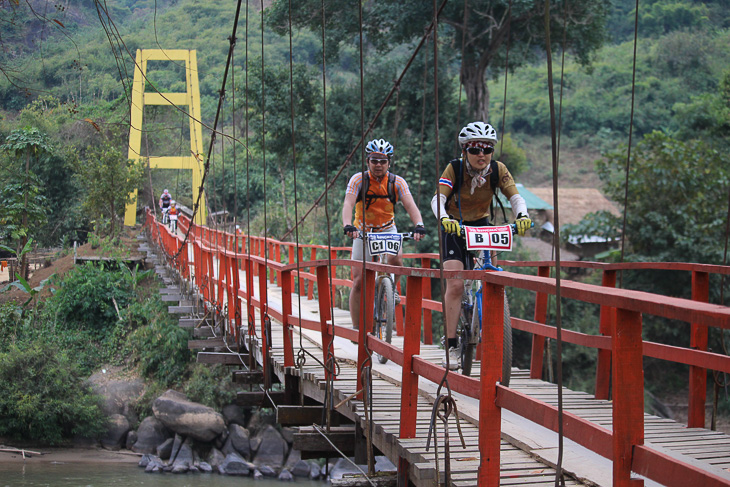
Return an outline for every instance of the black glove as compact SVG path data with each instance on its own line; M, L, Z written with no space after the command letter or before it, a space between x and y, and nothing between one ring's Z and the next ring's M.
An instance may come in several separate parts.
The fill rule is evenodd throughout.
M350 235L348 234L352 232L356 232L359 230L353 225L345 225L343 230L345 235Z
M418 225L416 225L413 230L413 234L416 234L421 236L425 236L426 232L424 226L420 224Z

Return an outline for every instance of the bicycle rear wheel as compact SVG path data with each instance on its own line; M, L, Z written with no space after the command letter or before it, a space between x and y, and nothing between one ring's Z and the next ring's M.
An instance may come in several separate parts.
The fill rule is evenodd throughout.
M394 320L394 293L392 280L384 277L378 287L375 304L374 335L387 343L391 343ZM381 364L385 364L389 359L376 353L378 360Z
M512 331L510 310L507 295L504 296L503 319L503 346L502 369L502 380L500 383L505 386L509 386L511 375L512 353ZM474 323L472 330L478 330L479 336L481 336L481 327L480 318L483 312L481 296L478 292L475 301Z

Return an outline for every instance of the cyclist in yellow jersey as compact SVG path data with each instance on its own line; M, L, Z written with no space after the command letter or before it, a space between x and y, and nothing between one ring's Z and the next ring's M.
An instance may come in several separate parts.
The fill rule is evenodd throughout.
M383 139L375 139L366 144L367 164L367 171L354 174L348 184L342 210L342 222L345 235L354 238L351 259L361 261L363 257L363 241L359 234L360 231L391 233L397 233L394 217L395 204L400 200L415 226L413 230L415 240L419 240L426 234L420 213L404 179L389 172L393 149L392 145ZM349 300L350 313L354 328L359 329L362 274L362 266L353 265L352 269L353 285ZM388 256L388 264L402 266L402 254L395 256ZM366 253L368 260L372 259L366 248ZM355 219L351 218L355 209ZM363 188L366 193L363 198Z
M489 225L490 204L497 188L509 199L519 235L523 236L531 225L524 199L519 194L513 178L504 164L498 161L492 162L492 156L497 139L496 131L491 125L477 121L467 125L459 132L459 142L462 147L461 157L450 162L440 177L437 194L433 198L431 204L434 214L440 219L442 230L442 257L444 270L462 270L471 268L471 260L466 249L465 241L461 236L461 225L474 226ZM449 279L446 283L444 310L446 325L445 353L449 355L449 368L458 369L460 356L457 346L457 328L465 282L460 279Z

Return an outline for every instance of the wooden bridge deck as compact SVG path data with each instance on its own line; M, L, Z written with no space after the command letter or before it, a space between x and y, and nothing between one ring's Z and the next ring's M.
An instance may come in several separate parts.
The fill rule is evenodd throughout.
M419 383L417 438L403 439L398 438L400 419L400 367L392 363L380 364L374 359L373 386L375 400L373 405L374 445L397 465L399 456L409 461L409 479L416 485L434 485L437 468L433 437L430 450L426 449L432 406L437 396L437 385L421 378ZM553 484L558 453L556 434L507 410L502 410L501 485L520 486L545 486ZM730 435L699 428L689 428L671 420L645 414L645 437L647 446L726 480L730 483ZM459 486L476 485L479 462L478 433L478 401L454 392L466 448L462 448L454 419L450 418L448 431L453 485ZM565 438L563 465L566 474L566 485L612 485L612 465L610 461ZM286 375L302 376L304 394L322 403L325 398L325 376L322 366L309 356L303 368L284 368L283 331L279 323L272 322L272 349L275 372L283 383ZM563 409L608 429L612 428L612 406L610 401L595 399L593 395L563 388ZM336 336L334 352L341 370L334 384L334 404L339 403L355 392L357 347L349 341ZM530 378L528 372L513 368L510 388L557 407L557 385ZM294 327L294 350L296 355L300 345L315 357L322 358L319 332L303 329L300 340L299 329ZM318 302L295 296L293 300L293 315L312 320L318 320ZM338 412L366 428L362 401L351 399L340 406ZM443 353L437 346L422 345L420 357L440 365ZM267 290L269 307L280 310L281 294L279 287L270 285ZM440 479L444 471L444 431L441 425L437 428ZM334 308L334 323L348 327L350 323L349 312ZM393 344L402 348L402 337L393 337ZM261 349L254 350L258 363L262 362ZM181 319L188 328L193 317ZM645 479L645 486L661 485ZM478 377L479 370L477 362L472 375ZM211 336L204 332L195 336Z

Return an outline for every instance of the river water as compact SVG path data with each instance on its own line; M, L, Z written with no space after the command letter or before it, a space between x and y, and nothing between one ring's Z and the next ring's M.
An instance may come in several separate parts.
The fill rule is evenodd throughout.
M177 475L169 473L163 474L145 473L143 469L133 464L90 464L68 463L61 464L47 463L0 463L0 487L106 487L115 486L134 487L138 486L155 487L242 487L250 486L263 487L283 487L289 484L270 479L265 479L254 481L252 477L237 477L214 474L191 474ZM295 484L299 486L314 487L322 487L326 483L297 479Z

